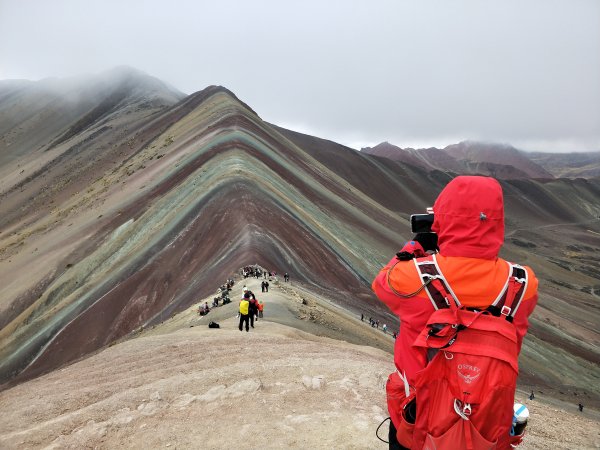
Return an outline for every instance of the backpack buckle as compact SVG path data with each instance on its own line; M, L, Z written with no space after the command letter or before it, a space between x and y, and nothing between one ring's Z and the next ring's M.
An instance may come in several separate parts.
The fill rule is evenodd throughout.
M508 316L510 314L512 309L508 306L504 305L501 310L501 315Z
M471 405L467 403L468 404L464 404L462 411L466 416L470 416L472 412L472 410Z
M442 279L443 278L439 275L437 275L426 273L424 273L423 276L423 278L425 278L431 281L438 279Z
M469 420L469 416L470 416L472 412L471 405L468 403L463 403L457 399L455 399L454 402L454 409L457 414L464 420Z

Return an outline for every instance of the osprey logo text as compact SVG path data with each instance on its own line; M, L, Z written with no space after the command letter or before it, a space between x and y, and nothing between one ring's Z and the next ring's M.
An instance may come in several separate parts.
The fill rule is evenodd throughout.
M478 379L481 374L479 367L466 364L459 364L457 367L457 371L460 376L465 382L465 383L470 384Z

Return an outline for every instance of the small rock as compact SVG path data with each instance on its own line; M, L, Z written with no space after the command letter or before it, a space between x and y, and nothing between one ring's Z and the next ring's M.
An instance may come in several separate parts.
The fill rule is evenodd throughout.
M313 377L307 376L306 375L302 377L302 382L306 388L315 390L320 389L325 385L325 381L324 376L321 375Z

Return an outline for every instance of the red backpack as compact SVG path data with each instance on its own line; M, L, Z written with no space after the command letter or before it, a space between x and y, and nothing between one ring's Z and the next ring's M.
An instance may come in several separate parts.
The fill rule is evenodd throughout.
M521 436L510 436L514 397L518 372L518 354L516 330L512 323L524 294L527 282L527 271L522 267L512 263L504 288L493 304L485 310L468 309L462 305L443 276L433 256L417 259L416 263L435 310L413 345L427 348L429 364L418 374L415 385L416 397L416 420L412 437L412 448L428 450L502 450L520 442Z

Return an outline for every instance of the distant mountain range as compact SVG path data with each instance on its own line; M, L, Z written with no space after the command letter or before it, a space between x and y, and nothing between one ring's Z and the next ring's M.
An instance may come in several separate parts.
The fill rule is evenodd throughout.
M600 179L594 176L597 156L529 155L507 146L466 142L442 149L404 150L387 143L360 152L324 139L287 130L264 121L225 87L211 86L188 97L159 80L133 69L119 68L100 75L60 80L0 82L0 381L27 379L54 369L130 335L134 330L155 324L207 296L242 266L256 264L290 274L302 289L315 292L357 315L361 312L398 326L390 312L374 297L369 285L377 272L411 236L408 217L431 205L442 188L458 173L476 173L498 177L504 189L507 231L502 257L532 266L540 279L541 296L523 352L521 378L533 384L583 392L591 398L600 398L599 352L600 344L598 298L600 291Z
M600 176L600 152L558 154L554 153L529 153L518 150L510 145L469 141L465 141L439 149L434 147L422 149L403 148L384 142L374 147L361 148L362 152L421 167L426 170L437 170L448 171L458 174L476 174L490 176L501 179L544 178L548 179L561 177L574 178L590 178Z
M535 163L543 167L557 177L574 178L589 178L600 177L600 152L574 153L546 153L535 152L531 153L527 153L528 158Z

